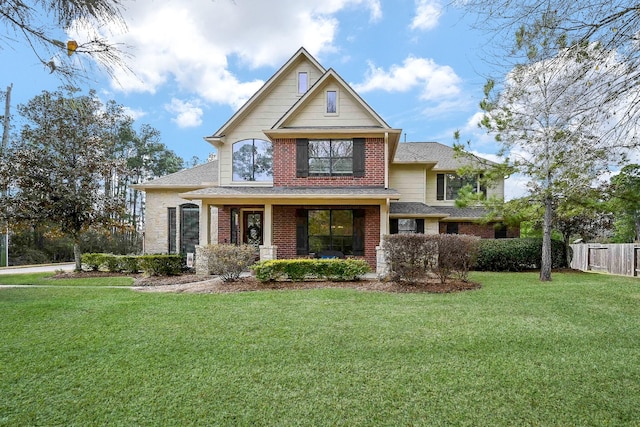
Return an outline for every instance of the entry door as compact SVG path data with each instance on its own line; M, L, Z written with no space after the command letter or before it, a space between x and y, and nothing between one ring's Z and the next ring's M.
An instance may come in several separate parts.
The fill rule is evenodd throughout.
M263 211L243 211L243 230L242 234L244 243L252 245L258 248L258 246L263 244Z

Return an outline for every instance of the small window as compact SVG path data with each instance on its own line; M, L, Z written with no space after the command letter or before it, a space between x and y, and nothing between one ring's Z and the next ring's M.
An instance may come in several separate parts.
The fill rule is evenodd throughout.
M417 232L417 229L416 220L407 218L406 219L400 218L402 219L398 219L398 233L401 234L413 234Z
M452 222L450 223L446 223L446 234L459 234L459 224L456 222Z
M198 205L192 204L186 204L180 206L180 251L182 254L189 253L195 253L195 246L199 244L199 209Z
M329 114L337 114L337 91L327 91L326 94L326 113Z
M299 72L298 75L298 94L304 94L308 89L308 73L306 72Z

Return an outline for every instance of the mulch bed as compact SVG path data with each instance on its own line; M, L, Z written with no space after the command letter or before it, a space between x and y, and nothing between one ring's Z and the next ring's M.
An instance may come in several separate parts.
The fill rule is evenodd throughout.
M367 279L356 281L341 282L325 281L303 281L299 282L279 281L262 283L253 277L242 277L234 282L225 282L214 276L198 276L194 274L186 274L178 276L148 277L137 275L103 272L68 272L55 275L54 279L93 277L108 277L121 276L134 277L134 290L145 292L185 293L224 293L269 290L294 290L332 288L348 288L367 291L402 293L446 293L459 292L480 289L481 285L477 283L452 280L442 283L436 279L430 279L413 284Z

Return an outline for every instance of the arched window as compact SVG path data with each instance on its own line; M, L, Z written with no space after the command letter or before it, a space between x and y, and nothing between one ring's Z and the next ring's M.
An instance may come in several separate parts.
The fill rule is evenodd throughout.
M271 142L259 139L248 139L237 142L233 144L233 181L247 181L270 182L273 180L273 147Z
M187 253L195 253L195 246L199 244L199 209L198 205L189 203L190 204L184 204L180 206L180 252L184 254Z

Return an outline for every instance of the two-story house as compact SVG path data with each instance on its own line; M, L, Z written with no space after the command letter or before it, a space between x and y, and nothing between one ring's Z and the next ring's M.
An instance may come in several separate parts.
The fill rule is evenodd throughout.
M145 253L193 252L197 246L215 243L249 243L259 248L260 259L290 258L322 254L328 251L363 258L375 269L378 264L382 235L399 232L456 233L474 234L492 238L506 236L507 229L490 224L481 226L474 222L484 214L479 208L458 209L454 205L456 192L465 183L454 174L460 164L449 147L436 143L400 143L401 130L392 128L332 69L326 69L302 47L218 131L204 139L217 149L217 160L139 185L146 193ZM504 188L502 184L490 189L476 188L501 197Z

